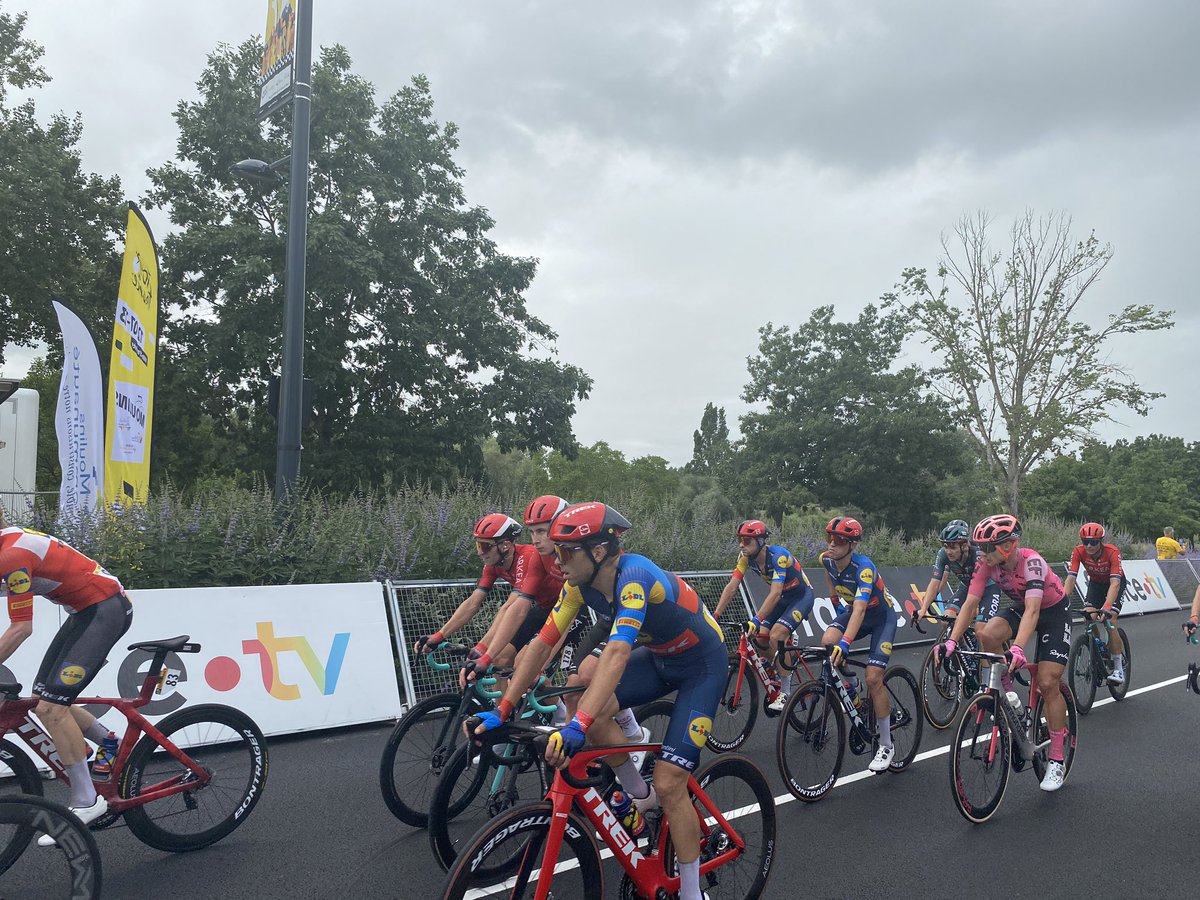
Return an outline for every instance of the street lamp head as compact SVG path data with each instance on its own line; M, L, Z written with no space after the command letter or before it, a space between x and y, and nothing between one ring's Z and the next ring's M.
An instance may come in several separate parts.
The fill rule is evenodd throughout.
M246 181L267 186L279 186L285 181L279 174L274 165L258 159L246 159L232 165L229 170L235 176Z

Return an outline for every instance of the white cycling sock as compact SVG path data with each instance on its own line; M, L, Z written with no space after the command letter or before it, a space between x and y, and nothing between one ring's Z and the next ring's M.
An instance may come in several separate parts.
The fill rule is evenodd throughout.
M92 782L91 775L86 760L73 764L64 766L65 773L70 780L70 796L69 805L76 808L88 807L95 803L97 795Z
M1123 669L1123 654L1114 654L1113 659L1114 667L1118 670Z
M103 724L97 718L83 733L85 738L98 746L102 741L108 737L110 730L107 726Z
M638 768L633 762L631 757L622 764L613 768L613 772L622 788L633 798L646 798L649 793L649 787L642 777Z
M619 711L613 718L621 728L625 737L632 739L640 739L641 733L641 728L632 709L627 708Z
M569 719L567 707L560 698L556 704L556 708L553 714L552 723L557 726L565 725Z
M878 722L879 742L881 747L892 747L893 743L891 733L890 712L889 715Z
M679 862L680 887L679 900L704 900L699 883L699 857L689 863Z

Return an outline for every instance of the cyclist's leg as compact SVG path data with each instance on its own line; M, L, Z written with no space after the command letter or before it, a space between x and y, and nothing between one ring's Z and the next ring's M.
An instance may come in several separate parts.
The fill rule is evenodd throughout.
M1108 634L1110 652L1113 656L1117 669L1120 670L1124 649L1120 634L1117 628L1119 615L1122 607L1126 583L1126 579L1122 575L1117 597L1112 607L1112 614L1110 620L1111 628Z
M1059 603L1040 611L1037 629L1036 673L1038 688L1043 698L1047 723L1052 738L1051 759L1062 759L1062 737L1066 731L1066 702L1060 690L1061 679L1069 658L1071 634L1068 599L1064 597ZM1053 754L1057 748L1058 756Z
M897 624L897 617L890 606L881 605L874 610L869 610L859 634L870 634L871 646L867 662L866 677L878 727L881 746L892 747L890 731L890 697L883 684L883 676L891 656Z
M779 606L782 607L770 623L770 635L770 647L777 652L782 651L787 642L810 614L814 604L814 597L812 589L806 586L803 591L798 591L796 597L786 600L782 597ZM780 693L785 698L790 696L794 673L783 671L780 675Z

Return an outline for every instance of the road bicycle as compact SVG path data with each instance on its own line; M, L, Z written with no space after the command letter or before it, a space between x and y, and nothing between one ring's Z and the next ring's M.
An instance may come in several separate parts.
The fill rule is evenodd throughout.
M74 900L92 900L100 896L102 885L102 866L100 854L93 834L66 806L33 794L0 796L0 841L16 851L0 861L0 876L8 873L4 883L5 896L26 896L25 890L34 891L38 897L65 897ZM13 867L38 832L53 836L59 853L32 853L20 867ZM10 838L18 834L22 840L16 843Z
M760 685L763 693L763 712L770 717L778 716L767 707L780 686L767 674L767 662L750 636L751 627L748 623L739 640L737 650L729 655L729 673L706 745L716 753L724 753L738 749L750 735L757 717ZM801 681L811 680L813 676L798 649L793 635L775 657L774 664L777 672L785 672ZM798 668L803 668L805 678L793 674Z
M1200 696L1200 668L1194 660L1188 664L1186 683L1186 688ZM1192 644L1196 644L1200 643L1200 633L1194 633L1190 635L1185 633L1185 640Z
M139 695L131 699L93 697L76 699L79 705L108 707L125 717L128 723L113 761L110 779L94 782L97 793L107 798L108 812L89 824L94 831L110 826L123 817L130 831L145 844L164 851L181 852L199 849L220 840L244 823L261 798L268 774L268 754L264 735L251 718L239 710L220 704L201 704L180 709L154 724L139 712L172 676L164 664L170 653L198 653L201 646L184 635L166 640L135 643L127 648L153 654ZM52 739L32 714L38 698L20 696L21 684L0 682L0 739L9 732L24 741L63 784L71 783ZM6 740L0 740L8 767L24 792L41 796L43 783L35 763ZM12 848L0 846L0 860Z
M859 696L852 700L845 674L829 660L830 649L823 646L805 647L801 652L806 658L822 660L820 677L803 685L792 695L784 709L777 734L776 749L777 760L787 788L796 798L806 802L814 802L825 796L834 785L840 772L846 745L855 756L878 749L878 738L874 708L864 681ZM910 765L918 752L924 722L917 680L907 668L898 665L887 668L882 685L889 695L891 730L895 753L888 770L899 773ZM866 663L847 658L844 665L865 669Z
M623 871L617 897L675 898L679 890L676 855L665 816L658 810L646 814L646 827L636 840L627 833L604 797L613 775L606 765L589 775L589 766L607 754L643 749L656 754L662 745L628 744L585 748L573 756L567 768L557 771L545 799L509 809L476 832L450 871L442 896L446 900L497 894L509 898L600 900L604 895L605 870L597 835ZM712 898L758 898L763 894L776 851L776 816L774 800L764 774L750 761L736 754L719 756L687 780L702 835L700 862L701 887ZM505 726L505 741L533 741L541 749L552 728L514 724Z
M1109 683L1106 678L1116 669L1109 648L1109 633L1114 629L1109 611L1099 609L1090 614L1084 608L1081 612L1085 619L1085 630L1072 643L1068 664L1068 678L1074 692L1079 713L1086 715L1092 707L1097 689L1102 685L1107 685L1109 692L1116 701L1122 701L1127 693L1132 671L1132 652L1128 637L1123 627L1116 629L1124 646L1124 668L1125 680L1120 684Z
M1030 762L1039 780L1043 778L1048 764L1049 728L1044 716L1044 701L1036 681L1036 663L1026 663L1031 675L1028 701L1021 712L1015 711L1002 686L1003 673L1011 661L1011 655L959 650L963 656L971 655L991 663L987 687L967 704L950 747L950 782L956 807L963 816L973 823L982 823L991 817L999 806L1008 783L1010 771L1021 772ZM1075 699L1065 678L1059 683L1067 706L1067 734L1064 744L1065 777L1069 775L1076 752L1078 717Z

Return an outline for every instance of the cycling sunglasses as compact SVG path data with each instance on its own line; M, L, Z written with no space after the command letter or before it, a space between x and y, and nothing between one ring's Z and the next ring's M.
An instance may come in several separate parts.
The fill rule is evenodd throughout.
M581 551L585 549L585 545L568 545L555 543L554 548L554 553L555 557L559 563L566 563L574 553Z
M476 540L475 545L478 552L483 554L490 553L496 546L495 542L484 541Z
M1081 543L1086 546L1097 546L1101 544L1101 539L1081 539Z
M985 554L993 552L1011 543L1011 538L1004 541L996 542L976 542L975 545L980 552Z
M851 541L844 537L839 535L833 535L827 534L827 539L830 544L836 546L850 545Z

